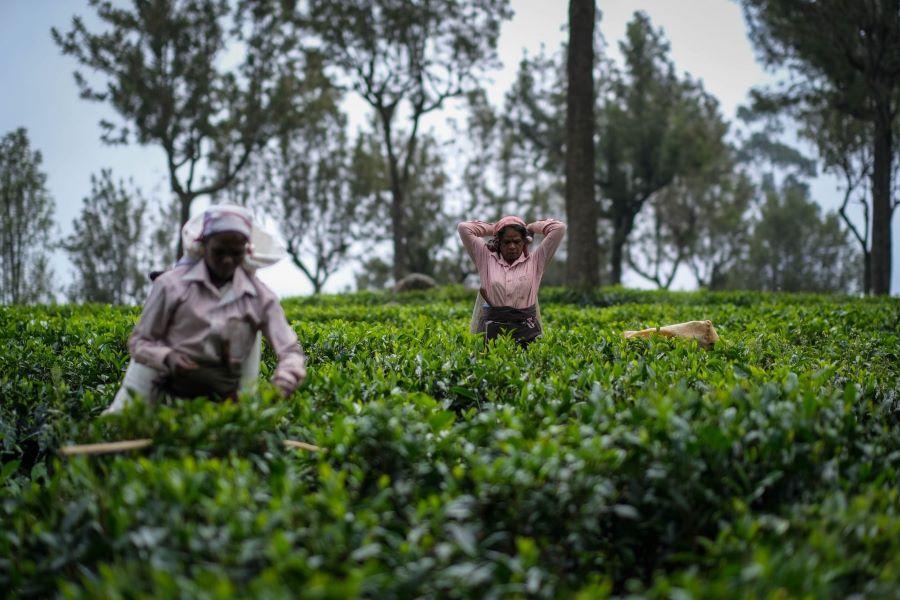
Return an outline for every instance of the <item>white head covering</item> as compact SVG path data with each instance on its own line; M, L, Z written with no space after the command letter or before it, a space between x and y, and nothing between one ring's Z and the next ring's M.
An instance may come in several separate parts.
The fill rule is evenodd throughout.
M253 217L246 208L240 206L223 204L210 206L203 214L203 224L200 238L205 239L214 234L228 232L235 232L243 235L249 240L253 225Z
M206 211L190 219L182 228L182 242L185 258L194 262L203 256L203 239L212 234L227 231L236 231L247 236L251 246L244 259L244 267L252 271L275 264L286 256L286 249L278 234L266 228L244 207L232 204L211 205Z

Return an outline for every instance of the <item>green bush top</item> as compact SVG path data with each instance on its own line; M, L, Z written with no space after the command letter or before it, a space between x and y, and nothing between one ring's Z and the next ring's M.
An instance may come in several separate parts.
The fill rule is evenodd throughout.
M503 339L489 349L467 332L474 292L453 288L409 295L367 294L286 300L284 308L309 357L309 380L291 398L279 401L264 382L260 394L229 405L196 400L137 406L118 418L96 417L111 400L128 360L126 342L140 309L108 306L0 307L0 587L19 597L178 597L587 597L641 595L645 597L892 596L900 582L900 503L896 486L900 461L900 301L811 295L667 293L613 289L581 294L551 288L540 295L547 336L524 351ZM682 339L623 340L621 331L710 318L722 339L709 353ZM62 444L152 438L151 448L118 455L61 459L56 451ZM282 439L299 439L327 449L319 454L282 448ZM265 349L262 376L271 375L274 357Z

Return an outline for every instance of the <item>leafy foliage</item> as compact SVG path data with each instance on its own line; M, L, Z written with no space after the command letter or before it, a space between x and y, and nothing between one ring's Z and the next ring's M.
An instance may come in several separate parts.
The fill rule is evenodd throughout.
M541 299L547 337L523 351L504 338L486 351L481 340L466 333L472 294L457 287L429 293L328 296L287 301L284 306L310 357L310 379L289 400L275 401L270 389L232 404L172 400L152 409L140 403L119 418L95 417L111 399L127 359L124 345L138 311L105 307L0 308L0 445L0 585L21 597L203 596L406 597L537 597L807 595L823 597L890 596L899 582L896 481L900 464L900 304L897 300L778 294L544 290ZM621 330L700 318L712 319L723 340L710 352L698 351L693 342L664 339L625 341ZM153 446L136 454L61 460L54 452L62 443L153 437ZM325 447L321 454L284 450L279 443L288 437ZM271 375L274 356L265 351L262 375Z
M128 190L120 179L117 186L110 170L104 169L99 176L91 175L92 190L90 196L84 198L81 214L73 223L73 232L63 241L62 246L68 253L77 273L75 282L71 286L69 297L74 302L96 302L118 304L141 302L145 297L150 281L147 274L152 263L145 247L151 232L144 230L147 202L137 189Z
M719 112L717 102L703 88L702 84L688 77L678 78L669 54L670 48L661 30L655 30L646 14L638 12L627 26L626 38L620 45L625 63L623 71L613 73L606 100L600 112L600 150L598 154L598 175L604 200L601 214L612 222L612 236L610 263L612 284L620 284L624 257L623 249L634 227L636 218L653 195L673 183L677 178L701 180L717 171L728 151L724 141L727 126Z
M850 244L847 231L842 228L838 216L832 212L821 216L819 206L809 198L807 186L789 177L778 190L771 179L763 184L766 198L761 207L759 219L755 219L747 254L731 273L731 285L751 289L774 291L856 291L862 287L857 266L859 262L858 253Z
M804 133L815 142L829 167L835 167L833 152L836 147L843 153L841 170L855 178L854 156L860 149L857 142L847 137L848 129L863 133L871 155L871 251L866 263L866 287L876 294L890 293L891 263L891 216L898 203L892 198L895 145L894 141L900 96L900 4L895 0L823 0L816 2L795 2L791 0L741 0L751 37L761 59L767 66L786 68L790 75L773 90L756 90L757 106L772 112L780 111L795 117L804 125ZM817 127L823 114L832 122ZM847 192L852 194L852 181L847 181ZM869 215L867 203L865 216L867 227Z
M327 56L339 67L345 80L372 109L383 152L384 176L388 184L388 205L393 245L393 274L395 282L415 270L415 247L423 245L421 229L409 214L417 210L427 212L423 205L429 198L418 198L409 192L415 184L415 168L420 159L417 151L424 117L443 107L447 102L477 88L477 79L496 62L496 47L501 23L512 16L507 0L440 1L421 3L399 2L395 0L360 2L356 0L314 0L308 4L311 25L321 39Z
M102 27L91 31L83 18L75 16L67 33L52 29L53 39L64 53L72 56L92 75L99 76L99 83L79 70L74 73L84 99L108 103L120 115L122 122L101 121L103 142L114 144L135 142L160 145L165 154L170 186L180 203L180 224L187 222L194 198L220 191L231 183L253 153L283 122L281 118L290 104L297 36L287 31L283 4L186 0L174 3L168 0L135 1L125 8L100 0L88 0ZM237 64L229 58L242 55Z
M0 303L11 304L47 301L51 298L52 289L48 250L53 218L54 205L46 186L46 176L41 170L42 155L38 150L31 150L27 132L23 127L4 135L0 142L0 211L4 217L0 221Z
M316 294L346 259L353 241L363 237L358 223L360 198L355 194L358 187L347 134L347 117L339 108L343 96L325 74L321 54L311 51L304 54L302 78L295 82L294 97L289 115L284 116L284 127L253 157L234 185L222 192L224 196L237 203L261 208L280 224L292 262L304 274Z

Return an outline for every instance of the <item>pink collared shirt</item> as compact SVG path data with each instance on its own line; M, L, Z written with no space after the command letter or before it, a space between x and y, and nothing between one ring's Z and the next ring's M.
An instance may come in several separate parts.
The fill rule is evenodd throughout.
M169 372L165 360L169 353L176 349L184 353L201 365L228 366L228 370L237 370L252 348L258 331L262 331L279 359L275 375L298 386L305 373L305 358L295 333L288 323L276 295L257 278L238 267L231 282L219 290L211 281L204 260L192 264L178 266L158 277L154 283L138 323L130 337L128 346L134 360L162 372Z
M510 265L498 253L489 251L483 237L493 235L493 224L477 221L462 222L458 224L458 233L468 253L475 263L481 279L481 285L487 296L485 300L493 307L507 306L519 309L527 308L536 304L540 282L546 265L558 249L566 232L566 224L553 218L531 223L531 231L546 236L533 253L524 253Z

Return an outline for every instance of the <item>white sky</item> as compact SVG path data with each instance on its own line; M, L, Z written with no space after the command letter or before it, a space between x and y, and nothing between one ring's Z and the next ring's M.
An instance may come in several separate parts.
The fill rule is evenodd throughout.
M114 116L104 105L81 100L71 74L76 65L74 59L62 56L49 35L52 25L66 32L73 14L89 15L86 0L0 0L0 93L0 136L24 125L34 148L42 151L49 189L55 200L59 236L67 234L85 196L90 193L90 175L111 167L116 178L132 178L148 197L169 198L162 151L154 147L108 147L99 142L99 119ZM602 14L601 28L610 52L614 52L634 11L645 10L655 27L662 27L671 47L671 56L678 70L702 80L707 90L719 99L723 114L730 121L751 87L773 81L755 61L738 4L733 0L598 0L598 7ZM566 34L568 0L512 0L515 17L502 29L499 52L504 68L494 75L489 94L495 106L499 106L524 52L535 55L543 44L550 53L558 49ZM309 293L311 287L290 263L260 271L260 277L282 296ZM812 195L827 209L836 208L838 201L835 179L821 177L812 184ZM326 286L326 291L339 291L352 284L353 265L338 273ZM900 243L894 242L892 292L900 292ZM54 262L60 281L70 280L67 261L61 256ZM894 237L900 236L900 217L894 215ZM368 115L350 115L353 121L365 120ZM639 285L638 278L625 283ZM439 130L442 123L431 122ZM450 115L439 115L438 121Z

